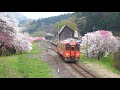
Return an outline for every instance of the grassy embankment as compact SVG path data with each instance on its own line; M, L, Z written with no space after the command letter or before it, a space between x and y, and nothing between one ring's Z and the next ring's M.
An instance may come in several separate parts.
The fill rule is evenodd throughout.
M10 56L2 57L0 57L0 78L50 78L54 76L51 73L52 71L49 67L45 62L41 60L40 55L42 53L43 49L39 47L38 48L38 43L34 43L33 46L33 50L29 53L18 54ZM43 41L42 43L44 43Z
M113 55L108 56L106 59L106 57L102 57L99 61L97 58L90 58L86 56L83 54L81 54L81 56L80 61L87 64L91 63L95 63L99 65L103 65L105 68L110 70L115 73L120 74L120 73L115 67L114 69L113 63L114 65L113 58L114 58Z

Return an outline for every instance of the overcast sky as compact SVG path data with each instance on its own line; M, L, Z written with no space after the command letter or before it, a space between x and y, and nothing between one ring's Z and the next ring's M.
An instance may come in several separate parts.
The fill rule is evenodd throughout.
M74 13L72 12L18 12L21 13L28 18L33 19L44 18L48 17L55 16L68 13Z

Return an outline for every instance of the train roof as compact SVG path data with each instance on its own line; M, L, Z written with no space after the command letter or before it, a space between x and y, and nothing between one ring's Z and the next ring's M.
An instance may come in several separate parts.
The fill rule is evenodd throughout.
M59 42L61 43L65 43L63 44L68 43L70 43L70 45L77 45L75 44L79 42L76 42L76 39L70 38L62 41Z
M66 39L61 42L76 42L76 39L70 38Z

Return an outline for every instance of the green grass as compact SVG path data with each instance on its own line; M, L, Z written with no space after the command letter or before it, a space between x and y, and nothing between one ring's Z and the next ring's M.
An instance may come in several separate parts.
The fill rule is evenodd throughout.
M38 43L34 43L33 45L33 49L30 53L18 54L10 56L4 57L0 57L0 78L51 78L53 77L52 72L52 71L49 67L45 62L41 60L40 55L42 53L43 49L39 47L38 48ZM43 43L45 42L40 42Z
M84 63L89 63L87 64L91 63L95 63L103 66L107 69L110 70L115 73L120 74L120 73L113 65L114 61L113 63L113 55L108 56L106 59L106 57L102 57L99 61L97 58L91 58L84 56L86 55L81 54L81 56L80 61Z

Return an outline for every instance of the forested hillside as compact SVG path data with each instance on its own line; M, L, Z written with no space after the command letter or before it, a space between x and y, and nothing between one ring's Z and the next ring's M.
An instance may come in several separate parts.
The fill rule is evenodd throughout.
M83 35L87 33L87 32L91 32L99 30L105 30L112 31L113 34L116 35L120 36L120 25L119 27L120 23L120 12L77 12L70 14L70 13L57 16L50 17L46 18L42 18L37 20L25 20L20 22L20 24L23 28L23 30L28 32L29 33L35 35L33 36L37 36L39 35L44 36L46 32L47 33L52 33L56 35L57 35L58 29L60 29L63 25L67 25L68 26L74 30L78 30L81 35Z
M119 35L120 37L120 12L76 12L76 20L77 26L81 34L84 35L85 33L99 30L108 30L113 32L115 36L116 35Z
M66 20L70 17L74 16L74 13L70 14L72 13L67 13L69 14L65 14L57 16L50 17L46 18L42 18L37 20L27 20L21 21L19 25L23 27L23 31L27 31L29 33L34 35L38 34L42 35L46 32L50 32L53 31L54 27L55 24L61 21L66 19Z

